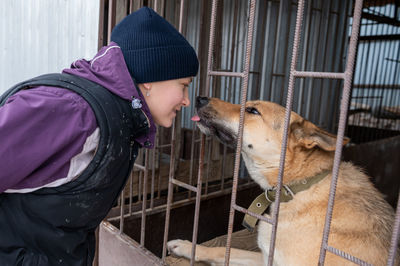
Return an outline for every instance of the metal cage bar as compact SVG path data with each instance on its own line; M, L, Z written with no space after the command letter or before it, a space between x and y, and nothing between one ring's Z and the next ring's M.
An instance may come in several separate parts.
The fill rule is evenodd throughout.
M229 261L230 255L233 226L236 202L238 179L239 173L240 159L243 131L245 103L247 99L247 91L249 76L250 62L250 58L251 54L254 24L255 12L255 0L251 0L249 10L249 18L247 36L246 48L246 52L244 62L245 66L244 66L242 83L240 115L237 145L235 157L234 172L232 186L232 191L231 204L229 216L228 230L226 250L225 257L225 265L229 265ZM213 4L216 2L214 0Z
M195 251L195 246L197 241L198 225L200 205L201 196L203 164L205 144L205 139L203 135L201 136L200 145L200 158L198 174L198 180L196 188L190 184L187 184L178 180L174 178L175 166L175 156L174 158L175 151L174 147L176 142L175 135L175 120L172 127L171 151L170 166L168 190L166 213L164 233L163 247L162 254L162 259L163 263L165 263L167 240L168 242L168 234L171 208L173 196L173 189L175 185L188 189L188 190L196 193L195 211L193 231L192 240L193 245L192 248L192 254L190 262L190 266L194 265ZM185 3L184 0L181 0L180 10L179 25L179 31L182 32L183 22L183 15Z
M150 150L146 150L145 153L144 171L143 178L143 189L142 208L141 227L140 242L140 246L143 247L145 242L145 234L146 218L147 198L147 183L148 175L149 169L148 171L149 154Z
M339 123L334 161L332 173L332 177L328 205L325 222L324 230L320 253L319 264L323 264L326 256L326 252L328 249L328 240L330 229L337 182L338 178L339 166L341 158L343 143L344 133L346 125L347 114L354 68L355 59L360 25L363 0L356 0L355 4L350 42L348 49L348 53L346 65L343 90L340 110ZM356 260L351 260L355 257L350 256L346 259L357 263Z
M285 114L284 131L282 142L280 158L279 171L278 176L277 191L281 191L286 152L288 131L290 119L290 115L293 103L293 95L295 79L294 73L297 63L298 55L298 51L300 43L300 35L302 22L303 18L304 8L304 0L299 0L298 4L298 8L296 20L295 34L294 39L292 59L289 80L288 91ZM280 193L277 193L273 210L273 219L269 252L268 261L268 265L272 265L273 261L275 246L276 235L280 203Z

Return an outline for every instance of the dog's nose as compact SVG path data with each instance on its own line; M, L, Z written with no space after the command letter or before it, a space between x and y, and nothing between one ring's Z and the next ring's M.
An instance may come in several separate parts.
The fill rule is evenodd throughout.
M196 99L196 102L195 106L196 108L200 108L208 104L209 102L209 98L207 97L198 96Z

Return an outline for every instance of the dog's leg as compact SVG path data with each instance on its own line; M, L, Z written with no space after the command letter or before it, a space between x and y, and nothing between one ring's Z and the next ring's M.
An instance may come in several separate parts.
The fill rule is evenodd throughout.
M202 261L208 263L212 265L224 265L226 247L207 247L200 245L196 245L195 261ZM232 248L230 254L230 265L245 266L249 265L253 266L264 265L262 253L243 250ZM168 241L167 245L169 252L178 256L184 257L190 259L191 255L192 243L186 240L176 240Z

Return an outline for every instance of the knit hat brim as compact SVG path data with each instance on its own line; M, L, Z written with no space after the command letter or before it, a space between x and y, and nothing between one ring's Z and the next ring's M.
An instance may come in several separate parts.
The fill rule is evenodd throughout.
M198 58L192 48L188 46L175 46L173 47L166 47L152 48L141 50L122 50L125 58L129 58L130 63L128 66L129 71L133 76L137 83L141 83L161 81L196 76L198 71L198 64L193 64L193 58ZM182 71L177 71L178 68Z

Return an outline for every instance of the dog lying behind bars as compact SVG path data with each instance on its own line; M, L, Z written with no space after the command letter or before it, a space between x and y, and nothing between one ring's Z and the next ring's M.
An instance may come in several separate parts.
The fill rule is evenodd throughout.
M285 202L281 202L274 256L274 265L317 265L319 258L329 194L336 140L335 136L319 128L294 112L291 112L288 140L283 180L284 187L281 194L281 199L290 198ZM394 211L361 170L349 162L341 162L332 219L328 241L328 245L338 249L374 265L386 265L389 251L394 217ZM273 189L277 184L282 139L284 123L285 108L275 103L262 101L251 101L246 103L242 148L242 156L251 178L267 192L260 200L273 197ZM223 143L230 145L236 143L239 124L240 106L222 101L214 98L198 97L196 101L197 116L193 118L202 132L207 135L214 135ZM241 250L231 248L230 265L266 265L268 261L269 246L271 233L271 224L259 220L257 236L258 245L262 253ZM197 245L195 260L217 265L224 263L225 247L208 247ZM189 241L179 240L171 240L167 246L170 253L190 259L192 245ZM327 251L324 265L355 265L351 262ZM269 214L261 213L268 218ZM344 145L349 141L345 138ZM397 256L397 266L399 261Z

